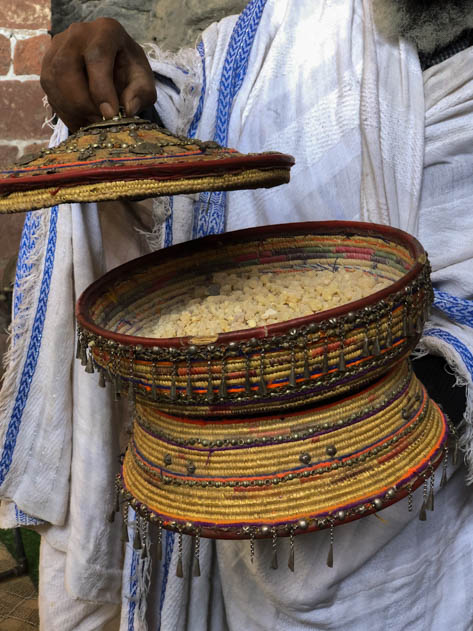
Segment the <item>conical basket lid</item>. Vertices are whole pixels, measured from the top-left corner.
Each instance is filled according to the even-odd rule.
[[[120,199],[138,199],[168,195],[206,191],[245,189],[276,186],[288,182],[294,160],[292,156],[274,152],[255,154],[242,154],[233,149],[223,148],[211,141],[207,142],[176,136],[155,124],[139,118],[117,118],[83,127],[55,148],[43,149],[39,154],[23,156],[15,165],[0,172],[0,214],[33,210],[67,202],[87,202]]]

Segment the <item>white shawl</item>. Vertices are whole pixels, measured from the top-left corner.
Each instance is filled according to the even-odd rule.
[[[205,31],[201,52],[205,62],[203,74],[199,53],[188,53],[175,64],[155,56],[153,67],[161,74],[170,76],[181,90],[161,86],[158,107],[169,129],[186,128],[197,109],[192,131],[204,139],[215,137],[243,151],[281,150],[297,156],[290,185],[272,190],[234,192],[227,196],[175,199],[166,232],[167,244],[208,232],[278,222],[323,219],[360,219],[390,223],[416,234],[428,249],[441,290],[470,299],[473,281],[467,267],[473,253],[467,237],[473,218],[468,212],[469,182],[469,151],[473,124],[473,64],[465,62],[457,75],[458,60],[472,58],[469,50],[449,60],[456,72],[428,71],[423,78],[415,51],[404,42],[386,43],[375,32],[368,0],[252,0],[239,21],[232,17]],[[120,578],[119,529],[105,522],[112,503],[110,492],[118,448],[118,427],[111,421],[116,412],[109,397],[72,359],[74,332],[72,304],[82,289],[105,270],[102,235],[96,208],[72,206],[34,214],[28,218],[17,282],[12,352],[0,404],[0,496],[5,498],[0,524],[5,526],[28,518],[25,513],[57,526],[46,531],[49,543],[66,554],[65,567],[68,595],[101,603],[117,601]],[[220,620],[219,573],[212,571],[213,592],[177,579],[171,573],[176,558],[170,558],[171,572],[158,579],[157,610],[162,609],[162,630],[211,628],[206,612],[192,596],[210,599],[213,619]],[[423,343],[446,354],[460,380],[471,385],[471,328],[438,317]],[[358,527],[338,529],[348,551],[353,548],[353,533],[359,527],[366,545],[361,553],[343,560],[345,570],[326,579],[335,585],[349,572],[365,581],[362,567],[408,520],[393,510],[395,525],[374,535],[375,521],[362,519]],[[259,598],[279,609],[286,575],[268,577],[261,569]],[[218,555],[223,594],[231,592],[231,557],[240,558],[241,544],[230,545]],[[136,580],[124,583],[123,629],[137,625]],[[447,213],[462,218],[462,226],[447,221],[447,229],[436,229]],[[212,546],[202,546],[208,562],[202,572],[210,574],[213,560]],[[243,606],[242,616],[227,621],[230,628],[243,628],[247,611]],[[462,194],[452,199],[452,180]],[[465,313],[469,305],[462,302],[453,307]],[[318,611],[323,604],[312,601],[311,610]],[[329,618],[337,613],[335,603],[331,603]],[[134,559],[128,550],[127,573]],[[204,76],[206,88],[198,108]],[[243,563],[240,576],[250,571]],[[234,611],[227,600],[227,613]]]

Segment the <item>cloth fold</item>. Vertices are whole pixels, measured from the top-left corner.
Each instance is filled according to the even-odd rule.
[[[224,133],[229,145],[245,152],[277,150],[296,155],[291,184],[276,189],[233,192],[227,195],[177,197],[156,213],[158,223],[166,217],[166,231],[152,231],[168,245],[210,232],[294,221],[341,219],[386,222],[415,234],[429,251],[436,288],[468,302],[473,296],[470,199],[472,195],[473,63],[471,49],[463,51],[422,74],[415,49],[405,42],[387,42],[374,28],[369,0],[252,0],[242,15],[228,18],[204,31],[200,49],[171,57],[154,48],[150,61],[158,77],[158,111],[171,132],[192,133],[205,140]],[[113,478],[126,415],[72,358],[74,343],[73,303],[80,292],[109,266],[147,251],[138,217],[124,209],[119,229],[93,206],[67,206],[27,216],[17,276],[11,350],[4,387],[0,396],[0,526],[9,525],[20,510],[53,525],[43,526],[48,546],[64,556],[56,567],[64,567],[64,589],[68,597],[97,603],[95,610],[87,605],[87,630],[103,615],[102,605],[122,602],[121,630],[136,631],[146,628],[140,614],[135,552],[126,546],[122,597],[120,591],[122,561],[118,527],[105,521],[112,503]],[[390,628],[399,631],[414,627],[431,606],[437,616],[429,629],[470,629],[473,618],[471,604],[461,599],[461,577],[471,573],[471,494],[463,489],[460,472],[444,492],[446,508],[455,514],[455,541],[450,535],[448,515],[421,531],[403,503],[390,513],[391,524],[384,529],[374,517],[337,529],[336,538],[347,555],[335,573],[320,572],[312,584],[313,551],[325,548],[325,533],[300,537],[306,591],[287,590],[287,576],[258,565],[258,574],[246,559],[247,544],[201,542],[201,571],[209,580],[198,585],[174,576],[177,549],[172,535],[166,536],[167,561],[160,568],[151,586],[149,614],[163,631],[214,629],[330,629],[345,611],[354,630],[365,631],[366,611],[360,615],[364,584],[375,593],[379,613],[385,604]],[[436,312],[422,341],[425,350],[444,355],[468,392],[464,446],[472,466],[473,328]],[[444,589],[443,602],[456,602],[458,609],[431,602],[428,582],[420,579],[431,546],[438,548],[434,594]],[[398,616],[399,602],[389,590],[377,590],[371,578],[383,576],[387,566],[401,593],[409,595],[405,616]],[[42,585],[46,600],[61,596],[57,575],[53,586]],[[403,545],[416,550],[415,569],[403,552],[400,563],[395,561]],[[106,257],[108,233],[115,256]],[[412,595],[413,576],[419,578],[417,593]],[[468,618],[462,623],[455,615],[461,609]],[[250,602],[264,603],[265,607],[248,609]],[[363,537],[363,549],[353,555]],[[57,128],[56,141],[65,129]]]

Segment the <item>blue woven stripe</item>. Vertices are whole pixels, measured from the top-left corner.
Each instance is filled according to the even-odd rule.
[[[228,142],[228,132],[232,105],[246,75],[251,51],[266,2],[266,0],[252,0],[243,11],[236,24],[232,34],[222,72],[219,88],[219,97],[217,106],[216,127],[214,141],[225,146]],[[193,237],[196,238],[224,232],[225,228],[226,192],[216,192],[214,193],[202,193],[194,211]]]
[[[435,296],[434,305],[452,319],[459,323],[466,325],[473,328],[473,300],[462,299],[445,292],[435,290],[434,292]]]
[[[166,217],[165,228],[164,243],[164,247],[170,247],[173,243],[173,197],[169,197],[169,214],[167,218]]]
[[[136,602],[137,584],[137,573],[139,554],[136,550],[133,550],[133,554],[132,559],[130,570],[130,585],[128,617],[128,631],[134,631],[135,625],[134,623],[135,619]]]
[[[19,289],[21,281],[31,272],[32,267],[29,261],[31,255],[36,245],[36,236],[40,223],[40,214],[36,212],[29,212],[26,216],[22,232],[16,269],[15,288],[15,292],[13,310],[14,317],[16,317],[19,313],[23,297]]]
[[[35,373],[40,350],[50,288],[56,250],[57,230],[57,214],[58,210],[57,206],[51,209],[48,240],[38,303],[27,353],[13,410],[6,433],[0,464],[0,486],[3,482],[10,468],[23,414],[28,398],[32,380]],[[25,258],[22,264],[28,266]]]
[[[232,34],[222,72],[219,89],[219,96],[217,110],[216,130],[214,140],[220,144],[226,145],[228,141],[228,133],[231,110],[234,99],[240,88],[247,72],[249,58],[256,34],[266,2],[266,0],[251,0],[239,17]]]
[[[190,138],[194,138],[202,115],[205,97],[207,81],[206,73],[205,56],[205,49],[204,42],[202,41],[198,44],[197,50],[201,56],[202,66],[202,84],[201,93],[198,105],[191,124],[188,131],[188,135]]]
[[[444,341],[456,350],[462,359],[472,379],[473,379],[473,356],[468,347],[452,334],[444,330],[436,328],[426,329],[424,333],[424,337],[435,337]]]
[[[173,532],[166,531],[165,540],[165,548],[162,581],[160,599],[160,613],[159,626],[157,631],[159,631],[161,627],[161,617],[163,608],[169,574],[170,567],[174,545],[175,537]]]
[[[16,521],[17,525],[22,526],[36,526],[44,524],[45,522],[37,519],[27,514],[22,511],[15,505],[15,511]]]

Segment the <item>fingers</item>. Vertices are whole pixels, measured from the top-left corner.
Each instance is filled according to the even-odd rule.
[[[125,112],[129,116],[135,115],[140,111],[147,108],[155,102],[157,97],[154,78],[153,74],[143,49],[133,41],[134,45],[120,50],[117,56],[115,66],[115,84],[119,93],[120,104],[125,108]]]
[[[84,53],[83,57],[88,83],[88,89],[92,100],[100,114],[107,119],[117,115],[119,110],[119,99],[114,82],[114,68],[117,48],[111,41],[107,47],[103,41],[97,41],[90,44]]]
[[[41,75],[41,84],[48,97],[51,106],[72,131],[83,125],[99,120],[103,117],[108,119],[118,114],[120,104],[124,106],[127,114],[132,115],[153,104],[156,99],[153,74],[142,48],[130,37],[119,23],[110,18],[101,18],[93,22],[71,25],[67,30],[53,38],[50,48],[44,59]]]
[[[49,63],[46,57],[41,76],[41,84],[51,106],[57,114],[72,131],[85,124],[100,120],[100,115],[89,93],[87,75],[81,58],[72,54],[67,49],[63,50],[59,49],[53,51],[53,57]],[[60,76],[60,80],[55,79]]]

